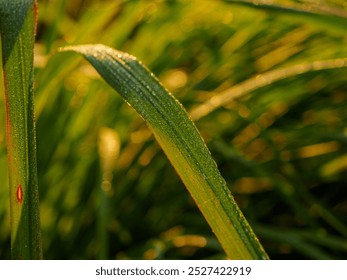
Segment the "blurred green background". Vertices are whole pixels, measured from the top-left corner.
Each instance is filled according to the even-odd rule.
[[[262,73],[310,62],[347,57],[347,6],[345,0],[287,1],[274,1],[295,9],[290,10],[272,6],[262,7],[236,4],[231,1],[187,0],[155,1],[39,0],[39,18],[35,56],[35,85],[38,167],[44,259],[224,259],[225,255],[204,219],[143,121],[79,56],[71,54],[54,54],[59,47],[72,44],[102,43],[132,54],[144,62],[191,113],[200,105],[248,80],[254,85]],[[239,205],[272,259],[347,259],[347,69],[340,67],[328,70],[314,71],[288,77],[248,92],[241,86],[241,97],[227,102],[203,116],[194,118],[198,127]],[[10,228],[5,133],[5,117],[4,96],[1,82],[0,96],[0,259],[10,259]]]

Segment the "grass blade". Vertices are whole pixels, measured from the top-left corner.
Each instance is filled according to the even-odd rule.
[[[341,10],[320,4],[312,2],[308,4],[298,4],[294,2],[285,4],[277,4],[273,2],[262,0],[223,0],[226,2],[239,4],[247,6],[251,6],[260,9],[274,10],[274,11],[299,14],[312,14],[338,17],[342,18],[347,19],[347,12],[341,9]]]
[[[317,61],[299,64],[280,69],[271,70],[267,72],[258,75],[240,83],[214,96],[210,99],[202,104],[194,108],[191,112],[191,116],[194,121],[198,120],[206,116],[215,110],[231,102],[236,99],[241,97],[255,90],[272,84],[280,80],[300,75],[305,73],[325,70],[343,68],[347,67],[347,58],[339,58],[341,59],[336,59]]]
[[[181,104],[166,90],[147,68],[135,58],[127,54],[102,45],[85,45],[62,48],[62,51],[72,51],[82,54],[96,69],[99,73],[143,118],[152,130],[157,140],[189,191],[229,257],[233,259],[266,259],[267,255],[232,197],[228,188],[198,131]]]
[[[37,7],[34,0],[16,0],[10,1],[0,0],[0,28],[2,44],[2,52],[5,88],[5,94],[7,117],[7,146],[9,171],[11,222],[11,253],[13,259],[38,259],[42,258],[37,177],[36,152],[33,95],[33,57],[34,41]]]
[[[295,19],[302,19],[306,21],[314,22],[319,24],[322,26],[328,26],[328,28],[334,28],[345,33],[347,24],[347,13],[344,9],[327,6],[322,3],[315,3],[314,1],[304,4],[295,3],[295,0],[285,4],[276,3],[272,1],[256,0],[223,0],[224,2],[232,4],[240,5],[257,9],[269,11],[276,13],[280,13],[283,15],[291,15],[295,16]]]

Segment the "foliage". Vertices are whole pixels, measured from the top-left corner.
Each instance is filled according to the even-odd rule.
[[[6,121],[6,131],[9,174],[9,195],[11,219],[11,252],[13,259],[42,259],[39,211],[38,186],[36,155],[33,84],[33,63],[34,37],[37,11],[35,0],[19,1],[14,0],[9,2],[0,1],[0,28],[4,83],[5,87]]]
[[[224,253],[198,210],[142,120],[106,86],[92,68],[74,56],[50,56],[51,52],[64,45],[100,43],[131,53],[143,61],[190,112],[243,82],[269,71],[310,63],[347,57],[345,29],[339,20],[324,19],[235,4],[230,1],[87,1],[39,1],[40,8],[35,60],[35,86],[41,219],[44,257],[49,259],[100,258],[137,259],[178,259],[225,258]],[[334,69],[310,71],[266,84],[227,102],[195,120],[196,124],[237,201],[271,258],[345,259],[347,255],[346,184],[346,70],[338,63]],[[0,190],[0,257],[9,258],[8,189],[2,186]],[[4,186],[8,186],[4,128],[0,128],[0,177]],[[343,1],[325,2],[333,10],[344,14]],[[0,111],[0,127],[5,124],[5,109]],[[4,103],[1,92],[0,101]]]

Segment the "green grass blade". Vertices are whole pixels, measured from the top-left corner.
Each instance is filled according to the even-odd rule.
[[[0,0],[0,28],[2,44],[3,71],[4,75],[7,118],[7,143],[10,189],[11,227],[11,241],[12,259],[38,259],[42,257],[39,211],[36,154],[33,94],[33,57],[34,41],[37,7],[34,0],[14,0],[10,1]]]
[[[143,118],[152,130],[157,140],[189,191],[229,257],[233,259],[268,259],[267,255],[235,202],[228,188],[198,131],[181,104],[164,88],[151,72],[134,57],[122,52],[100,45],[85,45],[64,48],[63,51],[74,51],[83,55],[96,69],[99,73]]]
[[[265,239],[270,238],[278,242],[288,245],[297,251],[301,253],[310,259],[317,259],[328,260],[332,259],[331,255],[327,253],[321,248],[316,245],[309,242],[305,242],[303,236],[297,232],[289,230],[269,227],[259,225],[255,225],[257,230]],[[314,238],[314,234],[310,233],[311,237]]]

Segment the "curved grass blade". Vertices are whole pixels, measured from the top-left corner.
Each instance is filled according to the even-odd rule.
[[[320,2],[315,3],[314,1],[310,1],[310,3],[302,4],[292,1],[285,4],[277,3],[275,1],[255,0],[224,0],[222,1],[231,4],[240,5],[257,9],[269,11],[276,13],[280,13],[284,15],[292,15],[296,18],[306,20],[320,24],[322,26],[327,26],[331,31],[331,27],[340,31],[345,32],[347,25],[347,11],[342,8],[336,8],[329,6],[325,5]]]
[[[347,18],[347,12],[343,9],[334,8],[326,5],[322,5],[322,3],[318,3],[312,2],[304,4],[299,4],[294,1],[284,4],[276,3],[268,1],[262,0],[222,0],[228,3],[233,3],[241,5],[248,6],[258,9],[262,9],[285,13],[290,13],[298,15],[299,14],[305,15],[318,16],[330,18],[338,18],[341,22],[346,22]]]
[[[62,51],[72,51],[82,54],[95,68],[99,73],[143,118],[152,130],[157,140],[189,191],[229,257],[233,259],[268,259],[267,255],[235,202],[228,188],[198,131],[185,110],[181,105],[160,83],[149,70],[134,57],[127,54],[102,45],[86,45],[62,48]]]
[[[41,259],[42,255],[39,210],[36,153],[33,95],[33,61],[34,39],[37,9],[36,2],[32,0],[0,0],[0,27],[2,46],[3,70],[7,119],[6,129],[9,172],[10,194],[11,232],[11,254],[13,259]]]
[[[190,113],[191,116],[194,121],[198,120],[206,116],[215,110],[255,90],[269,85],[281,80],[310,72],[342,68],[347,68],[347,58],[336,59],[324,60],[304,63],[279,69],[271,70],[248,79],[214,96],[207,101],[194,108]]]
[[[284,4],[276,3],[264,0],[224,0],[224,2],[235,3],[240,4],[246,6],[251,6],[260,9],[274,10],[275,11],[292,13],[299,14],[297,13],[306,14],[314,14],[321,15],[338,17],[347,19],[347,12],[342,9],[333,8],[328,6],[322,5],[322,3],[318,3],[312,2],[304,4],[299,4],[294,1]]]

